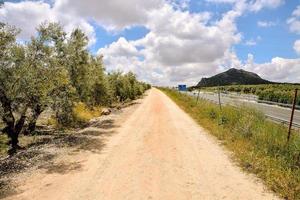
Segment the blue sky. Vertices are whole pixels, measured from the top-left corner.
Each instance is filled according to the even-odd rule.
[[[287,58],[296,58],[298,57],[296,53],[293,48],[293,44],[296,39],[300,37],[295,34],[290,32],[286,20],[297,6],[297,1],[288,1],[282,6],[276,9],[269,9],[263,10],[257,13],[250,13],[242,17],[238,21],[238,28],[243,34],[246,39],[251,39],[261,37],[261,40],[257,42],[257,45],[253,46],[247,46],[240,44],[235,46],[237,53],[240,58],[244,60],[247,58],[247,54],[250,53],[254,55],[257,62],[261,63],[266,62],[270,60],[274,57],[279,56]],[[259,21],[271,21],[277,23],[272,27],[258,27],[257,22]]]
[[[241,60],[246,60],[249,53],[253,54],[256,62],[261,63],[268,62],[274,57],[278,56],[288,58],[295,58],[299,57],[293,48],[293,42],[300,37],[296,34],[290,32],[286,21],[290,16],[294,9],[298,6],[299,2],[295,1],[288,1],[282,6],[281,6],[276,9],[266,9],[256,13],[249,13],[238,19],[237,24],[238,29],[243,35],[244,43],[248,40],[258,40],[256,45],[250,46],[243,43],[232,46]],[[107,31],[99,26],[95,26],[98,40],[97,40],[96,44],[91,47],[91,52],[96,53],[98,49],[113,42],[118,40],[118,38],[123,37],[129,40],[134,40],[142,38],[150,31],[143,26],[139,26],[124,30],[116,33]],[[189,12],[194,13],[206,11],[213,12],[216,16],[218,18],[222,17],[222,14],[232,8],[229,4],[223,4],[209,3],[197,0],[192,0],[190,3]],[[277,24],[270,27],[260,27],[257,25],[258,21],[271,21]]]
[[[23,30],[19,37],[20,40],[28,40],[30,36],[35,34],[35,27],[43,21],[59,21],[68,33],[75,28],[81,28],[90,37],[89,49],[94,55],[103,54],[106,67],[109,71],[118,70],[135,72],[140,79],[159,85],[174,85],[179,83],[196,84],[200,79],[233,67],[253,71],[265,78],[275,81],[294,82],[300,82],[300,1],[294,0],[146,0],[90,0],[83,1],[76,0],[19,1],[6,1],[0,11],[0,20],[16,26]]]

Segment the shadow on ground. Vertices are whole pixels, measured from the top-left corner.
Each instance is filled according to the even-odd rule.
[[[41,167],[42,169],[46,169],[46,173],[51,174],[55,173],[58,174],[64,174],[69,173],[74,171],[78,171],[82,169],[82,165],[81,162],[64,163],[62,162],[60,163],[50,163],[46,165]]]
[[[115,133],[113,129],[119,127],[115,124],[115,120],[109,116],[105,116],[92,121],[85,129],[77,131],[56,131],[49,129],[41,129],[33,136],[25,136],[28,137],[33,137],[33,142],[27,145],[25,149],[10,157],[0,159],[0,199],[4,198],[8,196],[17,194],[16,187],[13,181],[16,175],[31,168],[45,169],[47,173],[51,174],[53,173],[64,174],[77,171],[82,169],[82,165],[80,162],[66,163],[59,163],[55,162],[55,158],[59,155],[66,154],[69,152],[77,152],[86,151],[99,154],[105,145],[105,141],[104,137],[109,136]]]

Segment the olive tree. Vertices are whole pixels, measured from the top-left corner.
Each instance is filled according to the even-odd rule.
[[[24,49],[20,46],[16,45],[16,35],[20,32],[15,27],[9,26],[3,23],[0,23],[0,99],[2,110],[2,119],[5,124],[5,126],[2,132],[6,133],[10,139],[10,143],[13,148],[17,148],[18,142],[18,136],[25,121],[26,106],[26,102],[24,102],[22,97],[24,93],[18,94],[18,86],[20,82],[22,72],[22,68],[24,55]],[[15,116],[14,113],[15,110],[19,110],[20,112],[19,116]]]
[[[14,27],[0,22],[0,115],[5,126],[2,131],[8,135],[12,150],[11,152],[15,152],[19,148],[18,141],[18,137],[21,132],[29,134],[35,130],[37,120],[40,115],[46,108],[50,108],[54,111],[58,123],[64,126],[72,124],[73,120],[73,107],[75,102],[82,102],[91,107],[98,105],[109,105],[115,101],[124,101],[128,99],[132,100],[143,93],[147,86],[143,83],[139,82],[134,74],[130,72],[126,74],[119,72],[114,72],[106,75],[102,60],[102,56],[95,56],[88,52],[88,38],[80,29],[76,29],[69,34],[63,31],[62,27],[56,23],[44,23],[37,28],[37,35],[27,42],[23,44],[16,43],[16,36],[20,31]]]
[[[44,108],[48,106],[51,102],[51,93],[58,88],[65,82],[68,82],[66,73],[58,63],[57,54],[53,45],[54,40],[45,33],[43,27],[39,28],[37,37],[32,37],[31,41],[24,45],[16,44],[16,36],[19,31],[15,28],[1,23],[0,30],[0,42],[1,48],[0,52],[1,56],[0,81],[0,100],[3,112],[2,115],[2,119],[5,124],[5,128],[1,131],[8,135],[13,152],[19,147],[18,142],[18,137],[22,130],[23,130],[26,119],[29,120],[28,131],[32,131],[35,127],[35,123],[37,118]]]

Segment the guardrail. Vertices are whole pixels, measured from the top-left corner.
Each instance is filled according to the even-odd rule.
[[[286,125],[289,125],[290,121],[288,120],[287,120],[273,116],[266,114],[264,114],[268,119],[273,121],[279,123]],[[220,103],[219,102],[216,100],[209,99],[202,95],[200,95],[199,98],[201,98],[216,104]],[[293,122],[295,123],[292,123],[293,128],[300,129],[300,124]],[[233,106],[233,107],[237,108],[240,107],[233,102],[230,103],[227,103],[229,105]],[[268,101],[264,101],[260,102],[261,101],[255,101],[258,103],[262,103],[271,104]],[[208,95],[218,95],[215,93],[203,93],[201,94]],[[186,93],[195,97],[198,95],[194,93],[193,93]],[[281,103],[277,103],[271,102],[275,104],[272,104],[273,105],[277,105]],[[241,98],[239,99],[246,100],[248,99]],[[226,103],[222,103],[221,103],[222,105],[227,104]],[[222,94],[222,96],[227,96],[223,94]],[[288,107],[290,106],[286,106],[284,107]]]
[[[221,93],[221,96],[223,96],[231,98],[235,98],[245,100],[251,101],[255,101],[259,103],[263,103],[273,105],[277,105],[283,107],[291,108],[294,106],[291,104],[281,103],[277,102],[262,100],[258,99],[258,97],[254,97],[253,95],[249,96],[240,95],[230,94]],[[296,105],[295,106],[296,109],[300,110],[300,106]],[[212,94],[210,93],[202,92],[204,93],[202,94]],[[213,94],[218,94],[214,92]]]
[[[266,117],[275,122],[277,122],[285,125],[289,125],[290,122],[284,119],[283,119],[276,117],[268,115],[265,115]],[[293,127],[298,129],[300,128],[300,124],[296,123],[292,123],[292,125]]]

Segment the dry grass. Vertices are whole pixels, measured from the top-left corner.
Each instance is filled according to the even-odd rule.
[[[102,109],[101,107],[97,107],[89,108],[88,106],[81,102],[77,103],[76,103],[73,109],[74,116],[77,121],[80,122],[85,123],[96,117],[102,116],[101,115]]]

